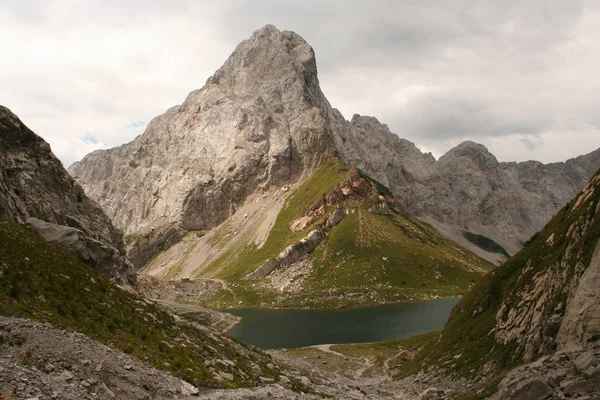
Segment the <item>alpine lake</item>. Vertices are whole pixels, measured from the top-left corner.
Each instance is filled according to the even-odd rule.
[[[442,329],[449,317],[452,309],[461,298],[441,298],[436,300],[392,304],[359,308],[347,308],[331,310],[276,309],[251,308],[229,309],[223,311],[241,317],[241,321],[226,334],[240,341],[264,349],[289,349],[324,344],[336,344],[377,342],[403,338],[413,335]]]

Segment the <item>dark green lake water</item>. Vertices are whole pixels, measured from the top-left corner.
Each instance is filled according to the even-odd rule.
[[[228,336],[263,349],[295,348],[319,344],[375,342],[401,338],[420,333],[442,329],[459,298],[447,298],[428,301],[385,305],[361,308],[351,308],[335,310],[301,310],[243,309],[229,309],[224,311],[242,317],[242,321],[228,332]]]

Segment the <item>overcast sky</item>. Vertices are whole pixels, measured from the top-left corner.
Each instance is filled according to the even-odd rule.
[[[184,100],[188,92],[203,86],[207,78],[219,68],[240,41],[262,26],[272,24],[283,30],[293,30],[305,38],[315,49],[322,89],[332,105],[340,110],[348,120],[356,113],[375,116],[395,133],[438,157],[465,139],[475,140],[487,146],[501,161],[537,159],[544,162],[561,161],[600,148],[600,1],[518,1],[500,0],[491,5],[482,1],[348,1],[294,1],[272,0],[240,1],[114,0],[90,1],[66,0],[3,0],[0,6],[0,103],[13,111],[31,128],[48,141],[66,167],[94,149],[115,146],[129,141],[141,133],[152,118]]]

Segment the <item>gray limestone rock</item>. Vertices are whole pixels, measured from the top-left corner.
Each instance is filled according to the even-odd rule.
[[[380,123],[375,118],[355,115],[348,127],[341,122],[334,131],[336,148],[344,161],[356,166],[375,179],[389,187],[407,212],[489,237],[503,246],[512,254],[522,247],[522,243],[545,225],[558,210],[579,192],[600,166],[600,148],[589,154],[562,162],[546,164],[534,161],[522,162],[499,162],[483,145],[468,141],[462,143],[449,151],[436,161],[430,153],[423,153],[411,143],[391,133],[386,125]]]
[[[592,259],[589,266],[585,271],[580,279],[580,282],[572,298],[569,302],[558,333],[557,341],[559,348],[563,348],[576,345],[582,344],[600,336],[600,241],[596,246]],[[600,213],[596,216],[600,219]]]
[[[271,184],[280,186],[298,179],[305,173],[313,170],[334,153],[331,129],[327,114],[328,104],[319,87],[315,57],[312,48],[297,34],[267,26],[253,33],[251,38],[239,44],[225,64],[208,80],[203,88],[190,93],[184,103],[168,110],[149,124],[145,132],[132,142],[114,149],[95,151],[70,167],[70,172],[103,207],[117,226],[129,234],[145,235],[153,228],[159,230],[174,224],[186,230],[202,230],[214,227],[234,213],[248,195]],[[139,267],[152,255],[150,251],[135,260]]]
[[[234,213],[247,196],[268,186],[290,183],[311,172],[330,156],[337,155],[391,189],[406,211],[423,219],[490,237],[512,253],[516,252],[529,237],[543,226],[585,183],[600,166],[600,150],[562,163],[544,164],[533,161],[522,163],[500,163],[484,146],[471,142],[462,143],[437,160],[429,153],[423,154],[414,144],[397,136],[375,118],[356,115],[349,122],[330,105],[320,90],[314,51],[299,35],[269,25],[253,33],[251,38],[239,44],[225,64],[208,80],[203,88],[190,93],[183,104],[173,107],[154,119],[143,134],[130,143],[108,150],[94,151],[69,169],[93,199],[101,204],[116,226],[135,237],[130,250],[133,263],[139,268],[157,251],[167,247],[180,238],[186,230],[205,230],[214,227]],[[482,251],[489,259],[498,262],[498,256]]]
[[[5,107],[0,106],[0,213],[22,223],[28,221],[35,230],[48,240],[98,269],[106,276],[123,285],[135,286],[135,272],[126,257],[121,232],[116,229],[97,203],[88,198],[79,184],[74,181],[51,151],[49,144],[24,125],[17,116]]]
[[[324,231],[318,230],[313,230],[304,238],[300,240],[300,241],[289,246],[285,249],[274,259],[267,261],[255,270],[244,277],[245,280],[262,278],[268,275],[277,268],[289,266],[303,259],[308,254],[317,247],[317,246],[325,237]]]

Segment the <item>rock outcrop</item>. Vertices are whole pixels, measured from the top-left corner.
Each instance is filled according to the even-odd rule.
[[[561,349],[576,345],[582,345],[591,341],[598,340],[600,333],[600,243],[598,243],[589,266],[581,276],[580,282],[570,300],[566,309],[557,337],[557,344],[559,349]]]
[[[71,167],[70,171],[91,197],[101,204],[114,223],[131,237],[131,256],[136,266],[141,267],[155,252],[166,248],[183,237],[186,231],[211,229],[233,214],[249,195],[271,186],[282,186],[310,173],[328,157],[335,154],[391,189],[406,211],[417,216],[462,245],[496,262],[502,258],[475,247],[462,237],[465,230],[491,238],[513,254],[573,196],[581,189],[600,165],[600,151],[562,163],[544,164],[532,161],[524,163],[501,163],[481,145],[466,141],[436,161],[430,153],[423,154],[414,144],[395,135],[375,118],[356,115],[347,122],[340,112],[330,106],[319,88],[314,50],[296,33],[278,30],[270,25],[255,32],[250,39],[241,43],[221,68],[208,80],[203,88],[190,93],[182,105],[173,107],[151,122],[144,133],[132,142],[113,149],[95,151]]]
[[[597,395],[600,388],[600,373],[597,360],[600,335],[600,308],[597,303],[600,298],[599,272],[600,268],[600,170],[581,192],[564,206],[560,212],[540,231],[531,238],[520,252],[475,285],[456,307],[437,343],[431,347],[425,364],[438,371],[469,376],[480,384],[522,363],[532,363],[510,373],[502,384],[497,398],[563,398],[576,395]]]
[[[0,213],[22,223],[26,222],[43,237],[68,251],[102,272],[106,276],[121,284],[135,286],[135,273],[126,256],[121,232],[116,229],[97,203],[87,197],[80,185],[74,181],[51,151],[49,144],[30,130],[7,108],[0,106]]]
[[[518,348],[524,351],[525,359],[530,360],[552,352],[557,349],[577,346],[600,338],[600,308],[595,300],[600,298],[600,287],[597,283],[600,263],[598,256],[599,249],[600,203],[598,193],[600,189],[600,174],[597,174],[584,189],[582,193],[570,204],[543,230],[539,233],[534,256],[529,257],[519,274],[520,285],[504,296],[502,305],[496,316],[495,338],[500,343],[518,342]],[[563,219],[561,224],[555,221]]]
[[[288,266],[300,261],[320,244],[326,235],[320,230],[312,230],[306,237],[284,249],[276,258],[267,261],[253,272],[247,275],[244,279],[256,279],[265,277],[277,268]]]
[[[600,343],[595,343],[563,350],[551,355],[543,357],[535,362],[516,369],[508,373],[506,377],[500,382],[498,392],[490,399],[497,400],[563,399],[568,398],[574,398],[595,399],[600,397]]]

